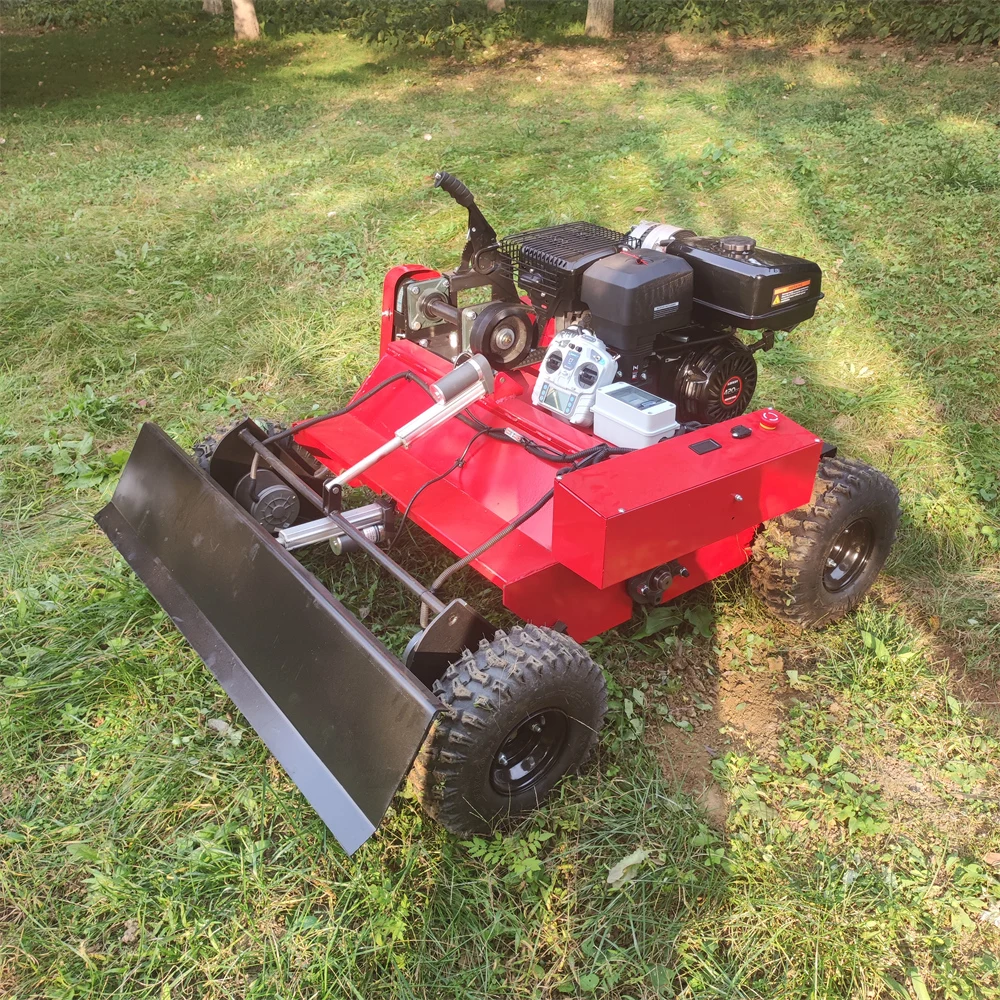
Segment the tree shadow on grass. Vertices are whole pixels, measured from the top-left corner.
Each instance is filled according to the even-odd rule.
[[[802,118],[774,103],[790,83],[779,75],[728,85],[717,105],[705,110],[717,123],[719,137],[737,137],[762,154],[778,189],[793,192],[811,244],[834,262],[836,286],[863,308],[864,326],[858,345],[864,358],[841,358],[838,369],[820,336],[838,336],[836,291],[823,303],[801,339],[823,360],[821,368],[810,365],[794,330],[780,352],[764,361],[786,380],[770,387],[787,411],[832,440],[843,439],[876,448],[875,461],[888,463],[903,488],[908,517],[898,563],[919,576],[985,567],[996,562],[989,543],[997,524],[1000,469],[994,457],[992,425],[981,420],[997,371],[991,348],[996,334],[989,319],[1000,307],[1000,298],[990,277],[996,267],[996,252],[990,250],[989,225],[968,202],[970,192],[986,208],[1000,183],[1000,172],[986,143],[975,144],[945,131],[941,122],[913,121],[913,108],[898,108],[892,121],[868,106],[858,87],[823,87]],[[747,229],[746,210],[725,184],[703,196],[727,228]],[[888,370],[872,372],[868,383],[845,376],[844,367],[862,371],[876,343]],[[865,169],[870,158],[897,154],[903,162],[903,169],[887,175]],[[819,123],[831,130],[837,144],[828,157],[803,147],[824,142],[814,131]],[[969,252],[942,253],[934,249],[944,231],[954,243],[965,243]],[[881,255],[868,248],[876,234],[891,234]],[[798,391],[789,385],[791,373],[807,375],[808,388]],[[816,166],[828,163],[835,176],[831,188]],[[900,235],[896,213],[910,219],[910,230]],[[760,122],[762,107],[779,122]],[[857,172],[845,182],[844,173],[850,168]],[[739,162],[728,171],[738,177]],[[914,206],[928,205],[929,216]],[[964,221],[949,221],[949,211]],[[865,214],[856,220],[851,207]],[[965,312],[964,330],[957,317]]]
[[[155,94],[168,106],[177,87],[205,87],[208,96],[215,87],[241,82],[251,84],[250,71],[265,72],[285,66],[299,49],[289,40],[233,45],[231,33],[220,28],[216,22],[200,23],[189,28],[145,22],[136,26],[104,26],[85,31],[71,29],[49,32],[42,36],[4,36],[3,101],[6,111],[46,107],[57,111],[64,101],[101,99],[116,105],[123,100],[141,102]]]

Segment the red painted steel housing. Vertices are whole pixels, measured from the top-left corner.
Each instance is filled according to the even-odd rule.
[[[664,598],[669,600],[748,561],[754,533],[762,522],[807,503],[813,488],[822,444],[816,436],[782,415],[773,429],[762,429],[759,410],[562,476],[552,502],[471,564],[502,590],[504,605],[524,620],[545,626],[564,621],[572,638],[582,641],[630,619],[633,609],[625,582],[629,577],[675,559],[689,571],[688,577],[675,577]],[[458,556],[465,556],[552,488],[559,465],[534,456],[516,444],[483,436],[474,443],[463,466],[422,492],[409,517]],[[295,439],[338,474],[385,442],[395,430],[427,407],[428,397],[412,383],[398,382],[347,415],[299,432]],[[508,428],[562,452],[576,452],[601,442],[599,438],[531,405],[530,399],[536,368],[497,374],[495,392],[469,409],[492,427]],[[455,418],[406,449],[397,450],[371,468],[358,482],[404,506],[425,482],[445,471],[464,450],[476,431]],[[406,279],[435,277],[438,273],[414,264],[391,269],[384,285],[380,359],[358,394],[407,369],[431,382],[447,372],[448,362],[408,340],[393,340],[393,309],[398,286]],[[722,446],[698,455],[690,446],[710,438]],[[730,429],[737,424],[752,429],[749,437],[733,438]]]

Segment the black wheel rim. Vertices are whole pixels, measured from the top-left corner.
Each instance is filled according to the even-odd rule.
[[[566,715],[558,709],[546,709],[528,717],[511,731],[501,744],[491,762],[490,779],[495,790],[503,794],[512,794],[523,791],[537,784],[552,768],[560,756],[567,740],[568,724]]]
[[[823,582],[826,589],[831,592],[838,592],[850,586],[861,576],[869,562],[874,540],[874,529],[871,520],[862,517],[848,524],[838,536],[830,548],[825,561]]]

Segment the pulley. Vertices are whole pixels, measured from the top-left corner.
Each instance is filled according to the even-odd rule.
[[[470,349],[475,354],[483,354],[494,370],[511,370],[523,363],[535,345],[536,335],[536,324],[527,306],[517,303],[494,301],[484,307],[473,322],[470,337]]]

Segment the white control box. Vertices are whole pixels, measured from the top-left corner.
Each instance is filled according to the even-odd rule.
[[[674,403],[663,399],[639,387],[623,382],[618,382],[598,388],[593,408],[595,434],[613,445],[636,449],[647,447],[674,435],[680,429],[676,419],[676,408]]]
[[[532,393],[532,403],[555,413],[572,424],[586,426],[593,422],[592,410],[598,390],[613,381],[617,375],[617,360],[607,350],[602,341],[589,331],[576,326],[570,326],[555,335],[549,345],[539,368],[539,374]]]

